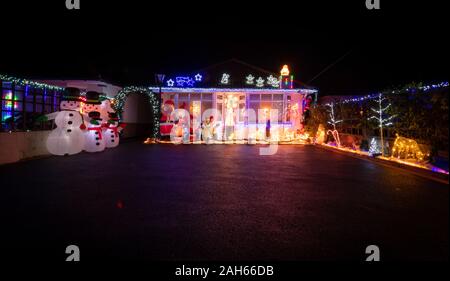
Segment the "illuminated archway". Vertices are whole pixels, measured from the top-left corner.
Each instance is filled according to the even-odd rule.
[[[131,87],[126,87],[120,90],[116,96],[114,97],[114,101],[113,106],[118,115],[121,120],[125,103],[126,100],[130,94],[141,94],[149,96],[149,101],[152,107],[153,127],[152,138],[159,138],[160,130],[160,101],[158,95],[147,88],[141,87],[129,86]]]

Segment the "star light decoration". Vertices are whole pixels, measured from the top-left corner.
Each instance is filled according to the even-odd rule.
[[[280,81],[275,77],[273,75],[269,75],[271,76],[267,77],[267,84],[268,84],[275,88],[279,87],[279,85]]]
[[[259,77],[256,81],[256,87],[264,87],[264,84],[265,80],[261,77]]]
[[[168,80],[167,81],[167,86],[169,87],[173,87],[175,82],[173,81],[175,80],[170,79]]]
[[[187,77],[182,77],[180,76],[175,78],[177,86],[182,87],[188,86],[189,87],[193,87],[195,82],[191,77],[185,76]]]
[[[254,79],[256,78],[252,75],[250,73],[247,77],[246,75],[246,84],[251,85],[255,84],[254,83]]]
[[[196,82],[197,81],[202,81],[202,75],[198,73],[198,75],[197,73],[194,77]]]

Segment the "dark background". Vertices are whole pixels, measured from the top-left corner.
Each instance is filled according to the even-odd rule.
[[[197,69],[232,58],[236,58],[272,71],[278,71],[283,64],[289,64],[296,79],[319,88],[321,95],[334,94],[350,94],[378,90],[414,81],[436,82],[447,79],[448,52],[446,8],[437,1],[394,1],[381,0],[381,10],[366,10],[365,0],[353,1],[203,1],[129,1],[81,0],[81,10],[65,10],[65,0],[53,1],[18,1],[0,4],[2,19],[2,35],[0,41],[0,73],[30,78],[81,79],[102,79],[121,85],[143,85],[154,84],[154,72],[172,74],[193,72]],[[329,66],[328,70],[316,77],[323,70]]]

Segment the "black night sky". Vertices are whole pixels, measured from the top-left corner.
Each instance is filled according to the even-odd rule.
[[[448,80],[445,70],[448,64],[447,22],[444,8],[425,1],[414,3],[410,1],[398,1],[398,6],[391,6],[393,1],[381,0],[381,11],[367,10],[364,1],[310,1],[316,4],[299,4],[295,1],[268,2],[256,1],[214,1],[180,4],[174,1],[158,4],[148,1],[81,1],[81,11],[67,11],[63,1],[46,1],[23,1],[13,4],[2,3],[2,28],[0,73],[30,78],[79,79],[102,79],[121,85],[146,85],[154,83],[154,73],[187,73],[228,59],[235,58],[272,71],[278,71],[281,65],[288,64],[298,80],[319,88],[321,95],[334,94],[349,94],[377,90],[413,81],[424,81],[428,82]]]

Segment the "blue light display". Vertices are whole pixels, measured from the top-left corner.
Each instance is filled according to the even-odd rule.
[[[191,77],[176,77],[175,79],[177,87],[193,87],[195,82]]]
[[[175,86],[180,88],[193,87],[194,87],[196,82],[201,82],[203,78],[203,76],[202,75],[198,73],[193,78],[190,76],[178,76],[173,79],[172,78],[166,81],[168,87],[173,87]]]

